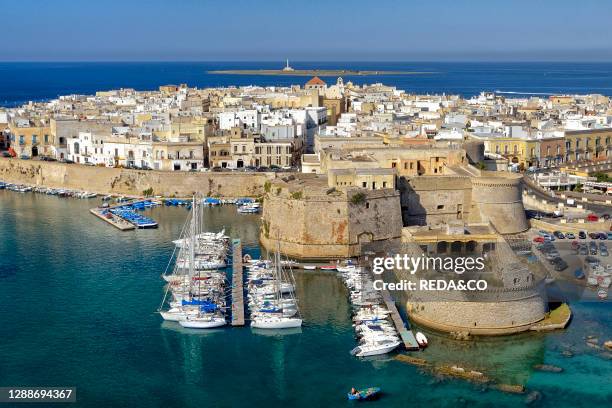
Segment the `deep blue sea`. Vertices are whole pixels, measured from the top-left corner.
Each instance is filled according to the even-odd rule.
[[[507,394],[462,381],[442,379],[390,358],[363,361],[348,355],[355,344],[346,290],[334,273],[301,272],[296,274],[297,292],[305,324],[300,331],[283,335],[255,331],[247,327],[222,329],[204,332],[182,329],[177,323],[165,322],[155,313],[163,294],[162,274],[172,253],[171,240],[177,238],[188,212],[184,208],[162,207],[147,212],[161,224],[158,230],[118,231],[87,212],[100,201],[71,199],[0,191],[0,386],[77,386],[77,407],[265,407],[351,407],[345,396],[350,387],[381,386],[385,392],[380,400],[366,404],[373,407],[523,407],[526,396]],[[567,330],[546,334],[534,333],[463,343],[426,330],[431,346],[417,356],[442,364],[456,364],[481,371],[503,383],[527,385],[528,390],[541,392],[541,399],[530,406],[564,408],[612,406],[612,354],[586,345],[585,336],[592,335],[602,341],[612,338],[612,315],[609,303],[575,300],[571,305],[575,317]],[[248,253],[258,256],[258,215],[237,215],[234,206],[206,209],[205,222],[211,231],[225,227],[230,236],[242,238]],[[531,366],[542,363],[558,365],[565,370],[559,374],[536,372]],[[571,358],[561,354],[570,350]]]
[[[96,91],[126,87],[142,90],[156,89],[159,85],[185,83],[190,86],[205,87],[237,85],[282,85],[303,84],[310,78],[291,76],[264,76],[208,74],[212,70],[243,69],[281,69],[284,65],[284,61],[276,62],[168,62],[90,63],[59,62],[47,63],[0,63],[0,105],[11,106],[28,102],[53,98],[65,94],[92,94]],[[470,96],[483,91],[494,91],[543,94],[562,93],[582,94],[593,93],[612,95],[612,63],[454,63],[349,62],[305,62],[295,61],[290,63],[296,69],[321,69],[392,70],[428,72],[422,75],[347,76],[343,79],[358,84],[380,82],[414,93],[446,93]],[[334,83],[336,78],[322,77],[329,83]]]

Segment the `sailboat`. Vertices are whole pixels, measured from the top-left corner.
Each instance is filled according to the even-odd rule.
[[[227,239],[223,231],[218,234],[202,232],[200,206],[201,201],[193,197],[190,216],[183,229],[180,240],[174,241],[175,245],[176,261],[172,274],[164,274],[163,278],[168,282],[167,288],[159,311],[164,320],[177,321],[182,327],[201,329],[220,327],[225,325],[226,321],[223,312],[225,305],[225,295],[224,290],[225,274],[219,271],[211,270],[201,260],[211,256],[224,260],[227,253],[226,243]],[[167,301],[170,305],[170,310],[161,310]]]
[[[261,329],[284,329],[301,327],[302,321],[298,311],[293,289],[294,285],[290,283],[284,286],[288,282],[283,282],[283,278],[284,274],[280,257],[280,248],[278,242],[273,267],[272,282],[267,288],[273,289],[254,293],[251,304],[257,308],[252,313],[251,327]],[[283,298],[284,292],[288,295],[289,299]],[[259,302],[263,302],[263,307],[259,307]],[[273,295],[273,299],[264,299]],[[269,302],[266,307],[266,300]]]

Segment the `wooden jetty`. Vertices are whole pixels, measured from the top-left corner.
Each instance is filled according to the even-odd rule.
[[[245,326],[244,305],[243,273],[242,247],[240,239],[232,239],[232,264],[233,268],[232,275],[232,326]]]
[[[413,333],[411,329],[406,326],[388,290],[382,290],[381,292],[385,303],[388,309],[391,313],[391,317],[395,327],[397,331],[400,335],[406,350],[419,350],[419,346]]]
[[[111,214],[111,218],[108,218],[101,213],[104,211],[109,209],[100,207],[90,209],[90,213],[119,229],[123,231],[136,229],[135,225],[126,221],[121,218]]]

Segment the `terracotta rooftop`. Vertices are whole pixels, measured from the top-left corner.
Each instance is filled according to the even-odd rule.
[[[306,85],[326,85],[326,83],[317,76],[315,76],[306,83]]]

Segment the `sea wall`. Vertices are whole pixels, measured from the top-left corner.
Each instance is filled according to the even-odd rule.
[[[220,173],[143,171],[139,170],[99,167],[82,165],[0,158],[0,180],[8,182],[43,186],[55,188],[78,189],[104,194],[141,195],[143,191],[151,188],[154,195],[183,197],[190,196],[196,191],[207,196],[234,197],[259,196],[263,194],[265,182],[281,175],[276,173]]]
[[[407,302],[407,308],[411,321],[443,332],[460,332],[465,331],[475,335],[505,335],[529,330],[534,324],[544,319],[547,310],[544,300],[536,294],[525,298],[496,302],[437,301],[417,302]]]

